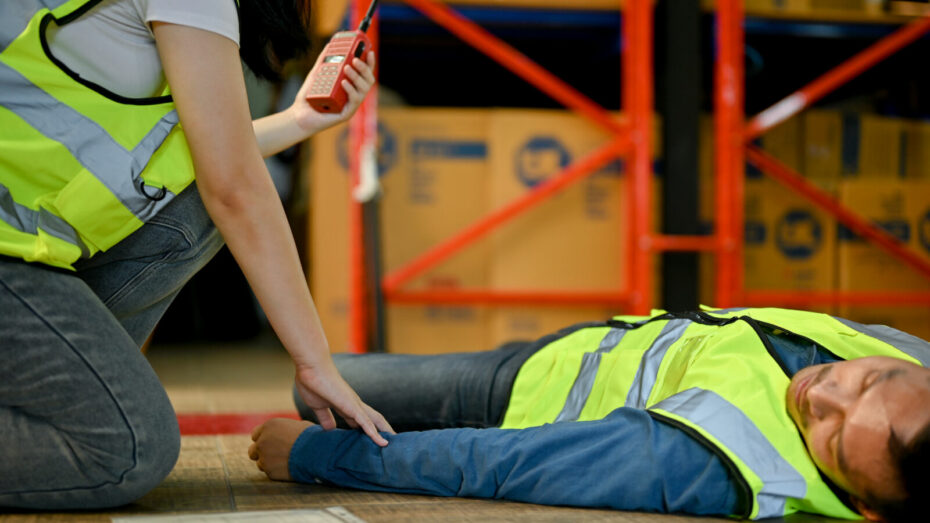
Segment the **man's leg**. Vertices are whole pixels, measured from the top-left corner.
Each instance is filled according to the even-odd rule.
[[[133,501],[152,489],[169,473],[177,459],[180,442],[176,418],[164,390],[136,344],[88,285],[72,274],[0,256],[0,424],[0,506],[49,509],[96,508],[115,506]]]
[[[334,359],[341,374],[365,402],[380,412],[397,431],[422,430],[457,427],[492,427],[500,423],[509,398],[515,376],[521,366],[537,349],[537,345],[529,342],[512,342],[493,351],[431,355],[377,354],[335,354]],[[316,421],[311,410],[295,395],[295,402],[303,418]]]
[[[139,346],[144,342],[184,284],[210,260],[223,245],[223,241],[205,210],[195,183],[176,197],[174,201],[140,229],[108,251],[76,264],[78,276],[86,282],[108,307]]]

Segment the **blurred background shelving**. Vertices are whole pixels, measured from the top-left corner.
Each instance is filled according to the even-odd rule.
[[[401,1],[385,0],[379,10],[381,109],[382,217],[385,265],[388,270],[527,186],[503,181],[528,176],[519,165],[541,178],[595,147],[605,135],[482,54],[463,43]],[[873,189],[869,205],[855,200],[873,174],[852,172],[851,157],[889,171],[876,176],[891,202],[895,194],[920,193],[930,173],[923,147],[930,151],[930,68],[925,66],[930,40],[925,37],[820,101],[813,110],[773,130],[758,141],[766,150],[861,207],[889,211]],[[666,233],[687,234],[706,232],[712,168],[712,112],[715,20],[712,3],[662,0],[655,3],[656,171],[661,180],[655,220]],[[930,10],[927,2],[894,2],[802,0],[751,1],[746,4],[746,114],[755,114],[835,65]],[[467,284],[573,286],[619,285],[622,246],[607,250],[596,267],[584,266],[582,248],[594,249],[594,242],[545,247],[542,239],[553,226],[572,238],[593,237],[604,243],[605,231],[622,228],[617,196],[623,189],[622,164],[613,164],[544,210],[478,246],[478,250],[416,282],[419,287],[456,288]],[[620,107],[622,15],[614,0],[460,0],[449,4],[612,112]],[[347,194],[345,128],[325,132],[299,153],[291,152],[287,162],[292,170],[290,206],[298,232],[306,214],[311,218],[304,250],[313,292],[335,351],[345,348],[346,287],[343,195]],[[843,230],[788,194],[751,180],[747,219],[747,282],[790,289],[841,288]],[[472,350],[488,348],[509,337],[530,337],[574,321],[608,314],[610,307],[581,308],[525,307],[494,312],[483,306],[391,306],[388,317],[389,350],[420,352],[445,348]],[[655,303],[670,309],[693,307],[700,301],[713,303],[707,258],[682,253],[666,255],[655,263],[664,285],[655,291]],[[317,49],[346,22],[346,3],[322,2],[316,8]],[[930,327],[930,308],[909,307],[859,317],[891,324],[906,316],[903,328]],[[918,221],[919,210],[902,210],[916,202],[901,205],[901,216],[911,212],[908,240],[927,255],[930,227]],[[530,251],[525,255],[509,254],[506,249],[529,237]],[[888,285],[924,285],[925,280],[910,274]],[[875,263],[897,274],[909,270],[881,257]],[[815,222],[794,219],[794,229],[783,221],[805,209]],[[254,85],[253,92],[288,92],[279,86]],[[560,222],[555,207],[577,216]],[[858,314],[854,309],[825,307],[829,312]],[[759,172],[749,167],[748,176],[755,181]],[[817,235],[802,230],[814,223]]]

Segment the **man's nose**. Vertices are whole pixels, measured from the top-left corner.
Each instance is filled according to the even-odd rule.
[[[838,412],[845,412],[854,400],[854,395],[852,394],[834,380],[825,380],[811,386],[808,390],[807,394],[810,407],[811,415],[819,419]]]

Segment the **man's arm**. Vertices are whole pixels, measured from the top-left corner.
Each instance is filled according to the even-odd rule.
[[[387,436],[391,444],[381,449],[359,433],[346,431],[324,432],[315,426],[300,434],[290,451],[289,472],[294,480],[308,482],[320,481],[358,489],[451,496],[507,499],[534,503],[697,514],[739,514],[738,490],[721,461],[702,445],[674,427],[656,421],[643,411],[621,407],[603,420],[553,424],[521,430],[483,429],[454,429],[403,433]]]

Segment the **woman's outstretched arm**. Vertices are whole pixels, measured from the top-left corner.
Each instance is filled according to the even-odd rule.
[[[306,283],[288,222],[263,161],[250,118],[238,49],[234,42],[220,35],[182,25],[155,23],[154,34],[162,62],[191,151],[199,190],[205,206],[251,286],[277,335],[295,362],[297,386],[304,400],[315,410],[325,428],[335,428],[332,407],[353,426],[358,426],[380,446],[388,443],[377,431],[391,428],[381,415],[362,402],[341,377],[333,364],[328,345]]]

